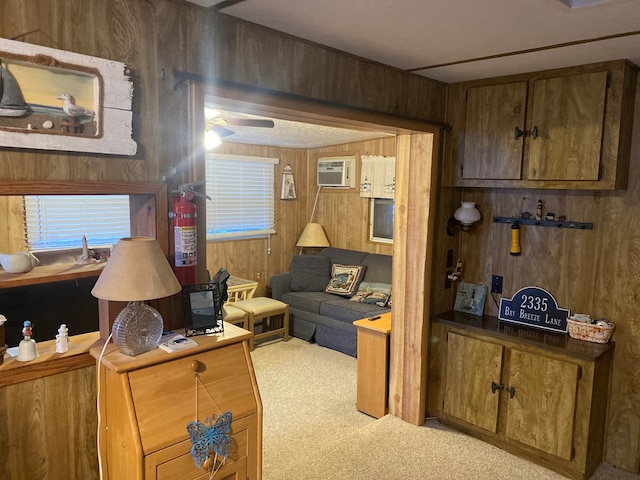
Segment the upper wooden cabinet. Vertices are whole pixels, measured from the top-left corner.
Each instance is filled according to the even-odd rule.
[[[637,68],[625,60],[579,67],[450,85],[448,122],[452,125],[445,152],[444,186],[453,186],[591,189],[625,189],[627,181]]]

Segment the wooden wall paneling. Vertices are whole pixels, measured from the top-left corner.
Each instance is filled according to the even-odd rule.
[[[628,189],[622,197],[610,193],[602,196],[598,210],[603,217],[602,234],[602,249],[597,264],[598,294],[603,284],[610,286],[597,296],[606,308],[605,313],[617,325],[613,338],[616,344],[613,360],[605,451],[605,459],[616,465],[636,473],[640,472],[640,414],[636,406],[640,403],[640,321],[638,315],[640,308],[640,299],[637,293],[640,289],[640,81],[637,87]]]
[[[0,477],[15,480],[40,480],[58,478],[73,480],[98,479],[96,439],[97,428],[95,367],[91,366],[4,387],[0,389],[0,448],[5,454],[0,457]]]
[[[338,104],[407,116],[409,90],[408,77],[412,79],[411,86],[426,97],[443,100],[445,93],[445,84],[420,77],[334,50],[330,48],[287,35],[222,14],[216,14],[216,44],[220,46],[216,58],[216,78],[294,94]],[[439,122],[445,120],[441,101],[434,100],[417,108],[411,105],[415,118]],[[297,76],[291,73],[292,68],[297,71],[313,72],[314,76]]]

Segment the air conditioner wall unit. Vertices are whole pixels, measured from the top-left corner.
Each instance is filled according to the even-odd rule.
[[[355,188],[355,156],[347,156],[345,157],[321,157],[318,159],[317,172],[317,180],[318,186],[325,187]]]

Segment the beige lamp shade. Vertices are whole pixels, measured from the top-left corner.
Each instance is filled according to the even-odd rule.
[[[299,247],[326,247],[331,246],[322,227],[319,223],[308,223],[305,228],[296,245]]]
[[[182,288],[175,275],[168,261],[156,240],[150,237],[128,237],[118,241],[106,265],[91,292],[97,298],[113,301],[143,301],[166,297],[178,293]]]

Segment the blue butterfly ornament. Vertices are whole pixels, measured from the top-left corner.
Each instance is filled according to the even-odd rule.
[[[196,467],[199,468],[207,459],[210,453],[214,452],[225,459],[227,458],[230,444],[230,426],[232,419],[232,412],[224,412],[219,417],[213,416],[205,419],[205,423],[197,421],[188,422],[187,429],[192,444],[191,455],[194,460]]]

